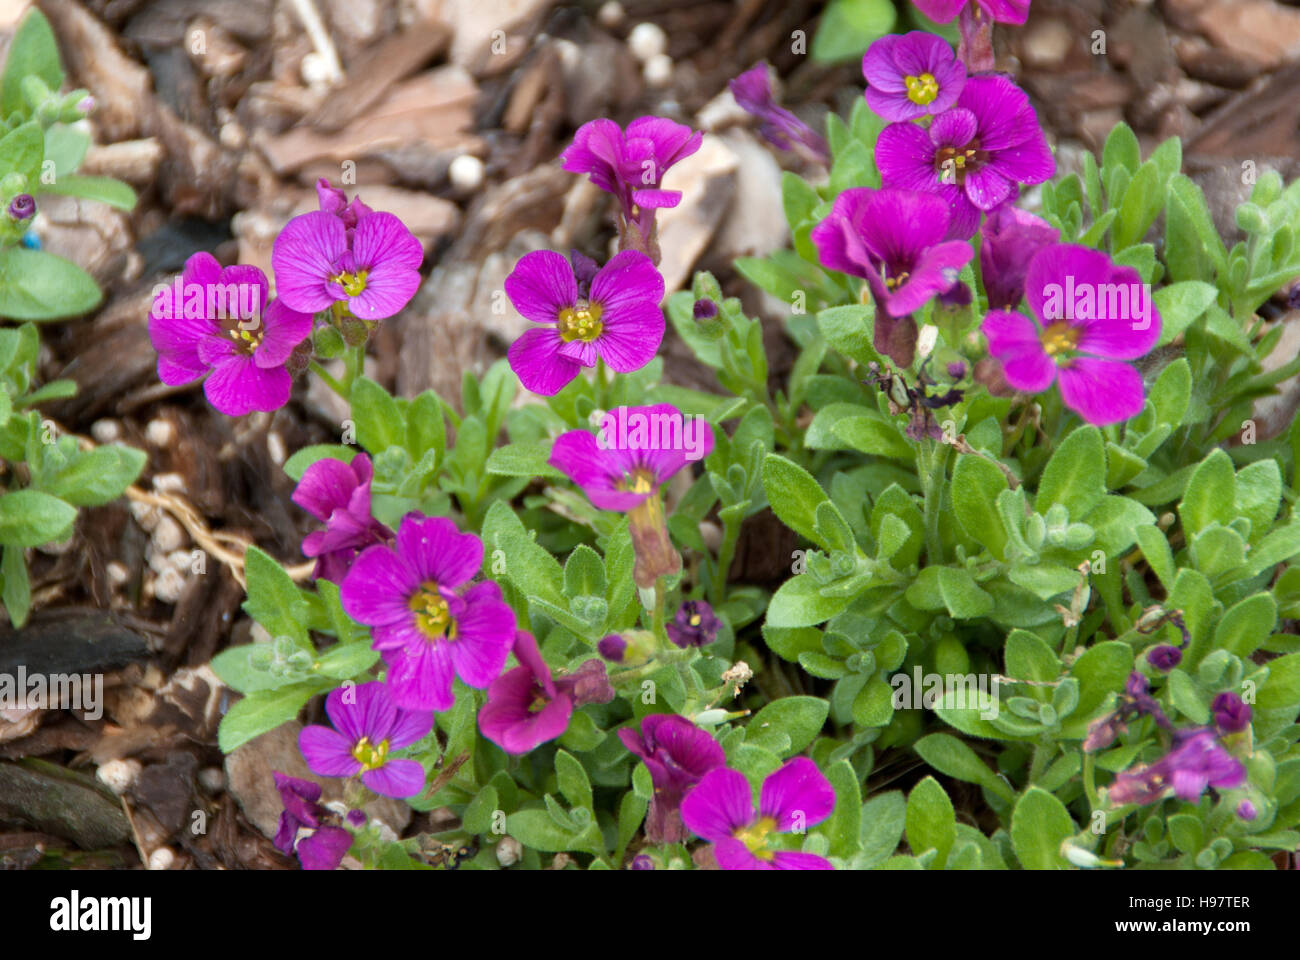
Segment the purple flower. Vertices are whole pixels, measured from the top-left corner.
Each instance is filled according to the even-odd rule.
[[[737,104],[760,121],[760,134],[774,146],[784,151],[802,147],[824,165],[829,166],[831,159],[829,148],[825,140],[788,110],[779,106],[774,99],[767,64],[760,63],[730,81],[729,87]]]
[[[1025,280],[1030,260],[1041,248],[1058,243],[1059,231],[1047,222],[1008,203],[989,214],[981,230],[980,258],[981,274],[990,309],[1015,310],[1024,296]]]
[[[413,744],[427,735],[432,727],[432,715],[428,711],[399,709],[385,683],[371,682],[356,686],[335,689],[326,697],[326,712],[335,729],[317,725],[307,726],[300,732],[299,747],[309,768],[319,776],[348,777],[360,775],[362,784],[376,793],[397,798],[413,797],[424,788],[425,769],[415,760],[389,758],[391,752]]]
[[[1251,725],[1252,708],[1244,702],[1240,696],[1232,692],[1222,692],[1216,696],[1212,703],[1215,725],[1221,733],[1228,734],[1241,732]]]
[[[681,192],[661,189],[662,178],[673,165],[698,151],[703,135],[665,118],[646,116],[632,121],[624,131],[612,120],[601,118],[585,123],[576,131],[573,143],[562,154],[563,170],[588,174],[593,183],[616,196],[621,204],[623,225],[635,227],[642,241],[641,249],[653,249],[654,220],[656,209],[676,207],[681,199]]]
[[[260,269],[248,265],[223,268],[209,253],[191,255],[175,284],[157,291],[149,321],[149,336],[159,355],[157,368],[160,381],[171,386],[191,383],[207,375],[203,388],[210,403],[226,415],[241,416],[255,410],[273,412],[289,400],[293,380],[285,365],[295,348],[311,333],[312,317],[291,309],[279,299],[267,304],[268,282]]]
[[[915,312],[937,294],[943,293],[957,284],[960,270],[974,256],[970,244],[960,240],[943,241],[949,227],[949,212],[942,200],[932,194],[908,190],[862,188],[845,189],[836,199],[830,215],[812,230],[811,237],[823,266],[867,280],[877,303],[892,317],[901,317]]]
[[[633,859],[631,863],[630,869],[635,870],[655,870],[655,865],[653,860],[649,855],[643,854],[638,854]]]
[[[1166,673],[1172,670],[1180,664],[1182,659],[1182,650],[1178,647],[1166,644],[1154,647],[1147,652],[1147,661],[1150,666],[1159,671]]]
[[[862,67],[868,86],[865,95],[867,103],[876,114],[889,121],[909,121],[931,114],[940,114],[954,105],[966,82],[966,70],[946,40],[931,33],[917,31],[902,35],[887,35],[874,42],[864,56]]]
[[[1076,245],[1057,245],[1040,250],[1031,261],[1026,279],[1026,297],[1041,326],[1019,313],[996,310],[989,313],[981,326],[993,355],[1001,362],[1007,382],[1018,390],[1034,393],[1045,391],[1059,377],[1063,402],[1091,424],[1102,425],[1123,421],[1139,413],[1145,404],[1142,376],[1128,363],[1115,362],[1141,357],[1154,347],[1160,335],[1161,320],[1147,289],[1133,268],[1114,265],[1104,253]]]
[[[372,465],[368,456],[358,453],[349,464],[329,457],[315,462],[304,472],[291,498],[298,505],[326,524],[326,530],[309,533],[301,545],[304,555],[318,559],[312,576],[340,583],[359,552],[370,545],[392,542],[394,532],[371,516],[371,493]]]
[[[483,542],[472,533],[461,534],[448,518],[425,518],[413,513],[403,517],[394,546],[371,545],[357,557],[341,585],[341,604],[351,618],[372,627],[373,647],[381,652],[389,670],[386,678],[397,706],[410,709],[445,711],[455,702],[452,687],[455,676],[473,688],[486,688],[498,675],[510,651],[516,631],[515,617],[496,583],[488,580],[462,590],[482,566]]]
[[[678,648],[702,647],[711,643],[716,639],[721,623],[708,603],[702,600],[688,600],[681,605],[671,622],[664,625],[669,638]]]
[[[346,228],[344,214],[321,211],[307,213],[291,219],[274,243],[272,260],[280,298],[294,309],[313,314],[343,304],[361,320],[376,320],[394,316],[411,300],[419,286],[424,249],[396,215],[381,212],[359,217],[353,230]]]
[[[511,302],[526,319],[544,325],[527,330],[508,350],[509,363],[525,387],[536,394],[554,395],[572,380],[582,367],[594,367],[599,356],[616,372],[632,372],[648,364],[658,351],[666,326],[660,303],[664,294],[664,281],[647,255],[633,250],[617,254],[591,279],[589,296],[580,289],[572,264],[559,254],[549,251],[534,251],[521,259],[504,284]]]
[[[1031,0],[975,0],[980,11],[993,21],[1018,25],[1026,22]],[[966,7],[969,0],[914,0],[916,7],[928,18],[938,23],[948,23]]]
[[[718,306],[713,300],[706,298],[702,298],[695,301],[693,305],[693,317],[696,321],[709,320],[715,318],[718,314]]]
[[[1257,807],[1248,799],[1243,799],[1238,805],[1236,809],[1236,813],[1239,818],[1248,821],[1252,821],[1256,819],[1258,815]]]
[[[606,703],[613,699],[614,691],[608,681],[603,663],[594,659],[587,661],[571,675],[554,679],[531,633],[521,630],[516,633],[513,650],[520,665],[496,677],[488,688],[487,701],[479,714],[479,725],[483,735],[510,754],[524,754],[543,743],[561,736],[566,731],[574,708],[587,703]]]
[[[605,415],[600,437],[585,430],[568,431],[555,440],[548,462],[581,487],[594,505],[604,510],[629,511],[656,495],[658,488],[690,462],[705,458],[712,452],[714,441],[711,427],[701,418],[685,417],[669,403],[643,407],[622,407]]]
[[[11,200],[8,210],[8,214],[11,219],[17,222],[24,221],[34,216],[36,211],[36,204],[33,196],[26,194],[19,194]]]
[[[654,790],[646,822],[647,840],[653,844],[683,842],[688,835],[683,825],[680,810],[683,796],[709,772],[725,765],[725,754],[720,744],[708,733],[684,718],[675,715],[651,714],[642,718],[639,731],[629,728],[619,729],[618,735],[628,750],[643,761],[651,774]]]
[[[1126,730],[1129,722],[1140,716],[1151,716],[1158,726],[1166,730],[1172,730],[1173,726],[1158,703],[1148,692],[1149,684],[1147,678],[1137,671],[1132,671],[1126,681],[1125,689],[1119,696],[1117,709],[1093,722],[1082,745],[1084,752],[1095,752],[1110,746],[1118,735]]]
[[[1196,801],[1208,786],[1221,790],[1236,788],[1244,782],[1246,775],[1245,767],[1224,748],[1209,728],[1175,731],[1172,748],[1166,755],[1150,765],[1141,765],[1119,774],[1107,793],[1110,802],[1115,805],[1131,803],[1146,804],[1158,800],[1172,787],[1176,796],[1185,801]]]
[[[339,217],[348,231],[354,230],[360,220],[372,214],[372,210],[357,197],[350,202],[342,189],[332,187],[327,179],[321,178],[316,181],[316,188],[320,210]]]
[[[714,856],[720,868],[726,870],[757,869],[781,869],[788,870],[833,869],[828,861],[814,854],[770,849],[769,840],[772,833],[800,832],[825,820],[835,807],[835,792],[830,783],[811,760],[798,756],[767,777],[762,786],[759,808],[755,814],[749,780],[740,773],[726,768],[711,770],[686,796],[681,805],[681,816],[686,826],[702,838],[713,842]]]
[[[273,844],[283,853],[290,856],[296,852],[304,870],[332,870],[337,868],[351,846],[353,838],[349,831],[334,823],[336,816],[318,802],[322,792],[320,784],[273,771],[273,777],[284,807]],[[359,811],[350,811],[347,820],[355,826],[363,825],[365,818]],[[298,838],[303,831],[308,831],[306,835]]]
[[[602,657],[615,663],[622,663],[626,652],[627,643],[620,635],[612,634],[602,638],[597,645],[597,649]]]
[[[941,196],[951,209],[950,236],[969,239],[978,227],[980,211],[991,211],[1015,196],[1018,183],[1042,183],[1055,173],[1055,163],[1026,94],[1003,76],[975,76],[968,78],[955,107],[935,117],[928,130],[912,123],[893,123],[881,131],[874,154],[885,186],[927,191]]]

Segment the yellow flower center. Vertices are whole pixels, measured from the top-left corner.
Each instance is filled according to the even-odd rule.
[[[558,330],[563,341],[568,342],[579,340],[592,343],[601,334],[603,327],[601,320],[602,308],[599,303],[591,303],[587,305],[561,310],[558,319]]]
[[[641,494],[647,494],[654,491],[654,478],[649,472],[643,469],[636,469],[618,486],[625,491]]]
[[[908,280],[911,275],[907,272],[902,272],[896,277],[886,277],[885,280],[886,287],[890,290],[896,290]]]
[[[228,334],[234,342],[237,348],[250,355],[260,346],[263,338],[264,328],[260,322],[252,329],[245,329],[238,325],[228,330]]]
[[[383,740],[377,745],[372,745],[367,737],[363,737],[353,748],[352,755],[362,766],[365,771],[381,768],[386,762],[389,749],[389,740]]]
[[[761,817],[752,825],[739,829],[734,833],[734,837],[742,842],[750,852],[760,859],[767,861],[774,859],[775,854],[767,848],[768,835],[774,831],[777,825],[775,820],[770,817]]]
[[[696,627],[700,625],[702,617],[698,614],[693,614],[689,619],[690,625]]]
[[[439,592],[436,583],[428,582],[411,597],[408,606],[415,614],[417,628],[427,637],[432,640],[444,639],[456,640],[456,623],[450,612],[449,605]]]
[[[355,297],[361,294],[366,288],[368,271],[362,270],[355,273],[340,273],[331,278],[332,281],[340,284],[349,297]]]
[[[1070,324],[1065,321],[1059,321],[1046,329],[1041,336],[1041,343],[1046,353],[1053,357],[1075,350],[1081,334],[1081,328]]]
[[[936,99],[939,91],[938,81],[931,73],[924,73],[919,76],[908,75],[904,78],[908,98],[917,105],[928,105]]]
[[[936,157],[936,170],[939,174],[941,182],[947,184],[962,184],[969,167],[974,167],[978,148],[973,145],[969,145],[965,148],[945,147],[938,151]]]

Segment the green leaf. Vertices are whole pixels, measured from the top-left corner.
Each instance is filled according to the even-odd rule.
[[[1286,708],[1293,708],[1300,703],[1300,653],[1291,653],[1268,662],[1269,677],[1259,688],[1257,692],[1256,706],[1262,711]]]
[[[486,469],[489,474],[506,476],[529,477],[542,477],[550,479],[563,479],[565,475],[547,462],[551,452],[551,441],[530,441],[512,443],[494,450],[487,460]]]
[[[1182,423],[1190,403],[1192,380],[1190,365],[1185,357],[1180,357],[1163,370],[1152,387],[1148,398],[1155,409],[1157,423],[1167,424],[1172,428],[1178,428]]]
[[[76,509],[61,499],[46,493],[30,489],[23,489],[0,496],[0,544],[15,547],[33,547],[63,538],[70,532],[76,518]]]
[[[1294,520],[1268,534],[1251,552],[1249,556],[1247,570],[1248,576],[1254,576],[1290,559],[1300,553],[1300,521]]]
[[[932,849],[937,851],[935,862],[936,868],[942,868],[956,838],[956,824],[954,808],[944,789],[933,776],[927,776],[913,788],[907,800],[906,813],[906,835],[908,843],[914,853],[919,854]]]
[[[816,511],[819,504],[830,499],[811,474],[792,461],[775,454],[768,454],[764,461],[762,473],[763,486],[773,510],[784,523],[797,533],[820,546],[827,547],[816,530]]]
[[[1225,612],[1216,627],[1213,646],[1245,659],[1255,652],[1268,639],[1277,621],[1277,606],[1272,594],[1261,592],[1240,601]]]
[[[1158,345],[1166,345],[1203,315],[1218,297],[1218,289],[1212,284],[1202,281],[1188,280],[1169,285],[1155,291],[1152,296],[1161,319],[1161,332]]]
[[[993,598],[978,586],[969,572],[965,568],[938,567],[938,583],[941,597],[950,615],[956,619],[972,619],[985,616],[993,610],[994,604]]]
[[[945,775],[983,786],[1011,803],[1015,797],[1014,792],[966,743],[948,733],[934,733],[920,739],[913,745],[916,751],[927,764]]]
[[[862,814],[863,808],[859,781],[856,772],[847,758],[830,766],[824,773],[836,791],[836,804],[830,817],[821,828],[829,842],[829,852],[833,857],[850,858],[859,851]]]
[[[42,184],[40,192],[46,194],[55,194],[97,201],[125,211],[133,210],[137,201],[135,191],[127,184],[112,178],[95,176],[57,175],[53,183]]]
[[[46,491],[76,506],[100,506],[117,498],[138,478],[147,460],[146,454],[140,450],[119,445],[106,445],[87,451],[80,451],[71,462],[55,474],[42,476],[40,486]]]
[[[563,829],[555,822],[547,811],[535,809],[520,810],[508,816],[506,824],[508,834],[526,846],[542,852],[559,852],[580,849],[581,840],[580,835]]]
[[[1177,570],[1172,552],[1165,534],[1155,526],[1148,525],[1134,529],[1135,538],[1148,564],[1167,590],[1172,589]]]
[[[564,574],[556,558],[534,540],[518,516],[508,503],[498,500],[492,504],[484,520],[482,537],[485,549],[485,562],[491,562],[495,549],[504,553],[505,576],[528,597],[537,597],[564,610],[568,606],[563,594]]]
[[[829,710],[829,702],[819,697],[803,696],[790,696],[775,700],[760,710],[746,726],[746,743],[765,748],[787,757],[802,752],[812,741],[824,726]],[[781,734],[789,745],[782,749],[782,738]]]
[[[820,586],[814,578],[807,574],[800,574],[785,581],[771,599],[764,627],[775,628],[812,627],[822,623],[841,612],[849,605],[850,597],[823,597],[820,592]]]
[[[99,305],[102,295],[94,280],[76,264],[48,253],[16,247],[0,249],[0,317],[18,320],[44,321],[85,314]]]
[[[284,636],[303,641],[307,640],[308,607],[301,592],[281,565],[256,546],[250,546],[245,553],[245,569],[248,597],[243,606],[244,611],[261,625],[274,637]]]
[[[1141,162],[1139,142],[1134,132],[1126,123],[1122,122],[1115,126],[1108,136],[1103,148],[1101,172],[1103,180],[1108,181],[1111,172],[1118,167],[1124,168],[1131,174],[1137,174]]]
[[[405,424],[400,410],[395,400],[377,382],[365,377],[359,377],[353,385],[351,392],[351,413],[356,425],[357,440],[371,455],[380,453],[391,446],[402,444],[405,437]]]
[[[864,366],[871,362],[881,363],[881,359],[874,347],[871,339],[873,328],[873,307],[865,305],[849,305],[828,308],[817,313],[817,322],[827,342],[838,352]]]
[[[380,654],[366,642],[346,642],[334,645],[322,654],[315,665],[315,669],[324,676],[340,680],[352,679],[367,671],[378,662]]]
[[[1236,475],[1236,490],[1235,513],[1251,521],[1250,539],[1251,543],[1258,543],[1270,528],[1277,514],[1281,502],[1283,481],[1280,467],[1276,459],[1264,459],[1242,468]]]
[[[842,417],[831,426],[832,433],[854,449],[862,453],[911,461],[915,458],[915,452],[893,424],[877,416]]]
[[[896,852],[905,830],[906,802],[901,791],[891,791],[871,798],[862,807],[860,821],[860,852],[854,863],[860,869],[866,869],[884,861]]]
[[[592,788],[587,774],[581,763],[565,750],[559,749],[555,756],[555,768],[560,791],[572,806],[591,809],[593,805]]]
[[[307,469],[313,464],[324,459],[336,459],[349,464],[358,451],[354,447],[330,444],[316,444],[301,448],[288,458],[283,469],[288,476],[295,481],[300,481]]]
[[[897,18],[897,12],[891,0],[834,0],[825,9],[812,45],[811,55],[816,62],[827,63],[860,57],[874,40],[892,31]]]
[[[1156,517],[1145,507],[1129,497],[1106,495],[1085,518],[1088,525],[1092,527],[1096,535],[1093,548],[1102,550],[1110,557],[1127,550],[1134,542],[1137,528],[1155,524]]]
[[[1061,443],[1048,462],[1040,482],[1035,502],[1035,510],[1040,514],[1045,514],[1050,506],[1059,503],[1067,507],[1070,519],[1077,521],[1085,517],[1105,494],[1105,479],[1106,471],[1105,450],[1101,432],[1094,426],[1078,427]]]
[[[35,193],[39,181],[44,153],[44,135],[40,124],[33,121],[19,126],[0,138],[0,171],[19,174],[26,179],[26,192]]]
[[[1235,473],[1231,459],[1223,449],[1215,448],[1197,467],[1188,482],[1179,507],[1179,515],[1189,540],[1206,527],[1215,522],[1227,527],[1233,518],[1236,495]]]
[[[993,463],[977,455],[960,456],[952,472],[951,493],[954,511],[961,526],[972,539],[986,548],[999,560],[1007,559],[1007,534],[999,515],[996,504],[999,493],[1008,488],[1007,478]]]
[[[1061,844],[1077,830],[1064,805],[1053,795],[1037,787],[1031,786],[1020,799],[1014,808],[1010,833],[1013,848],[1023,867],[1030,870],[1067,869],[1069,864],[1059,854]]]
[[[0,563],[0,596],[13,627],[20,628],[25,625],[29,613],[31,596],[30,585],[23,548],[5,545]]]
[[[311,697],[333,686],[333,681],[312,680],[277,689],[257,692],[246,696],[233,705],[222,718],[218,732],[218,743],[221,750],[227,754],[260,735],[296,718],[299,712]]]
[[[1122,250],[1141,241],[1164,207],[1165,193],[1163,178],[1154,163],[1149,162],[1139,167],[1126,190],[1112,233],[1114,249]]]
[[[1080,685],[1079,701],[1071,716],[1070,731],[1064,735],[1072,737],[1076,735],[1074,728],[1081,728],[1077,734],[1081,738],[1088,722],[1109,694],[1121,688],[1133,665],[1134,655],[1132,648],[1122,641],[1105,641],[1088,648],[1070,668],[1070,675],[1078,680]]]
[[[32,8],[22,20],[9,46],[9,50],[0,84],[0,116],[8,117],[28,108],[22,93],[22,80],[29,75],[39,77],[51,91],[58,91],[65,79],[60,63],[57,43],[47,20],[39,10]]]

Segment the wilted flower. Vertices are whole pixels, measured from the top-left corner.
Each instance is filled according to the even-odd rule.
[[[163,383],[174,386],[191,383],[205,376],[204,391],[211,405],[230,416],[241,416],[253,411],[274,411],[288,402],[293,380],[285,366],[294,350],[311,332],[312,317],[295,311],[278,299],[267,304],[268,282],[261,270],[251,266],[221,267],[213,256],[200,252],[190,257],[175,284],[157,291],[149,321],[149,336],[158,353],[157,374]]]
[[[1244,782],[1246,775],[1245,766],[1228,752],[1209,728],[1175,731],[1171,749],[1166,755],[1150,765],[1141,765],[1119,774],[1106,794],[1113,805],[1130,803],[1145,804],[1159,800],[1171,787],[1177,797],[1186,801],[1196,801],[1208,786],[1223,790],[1238,787]]]
[[[920,190],[938,194],[950,207],[949,237],[970,238],[978,228],[980,211],[992,211],[1016,195],[1018,184],[1036,184],[1051,178],[1056,166],[1035,113],[1024,93],[1004,76],[975,76],[968,79],[954,107],[935,117],[928,130],[909,122],[889,124],[880,134],[874,155],[885,187]]]
[[[981,229],[980,260],[981,276],[990,309],[1014,311],[1024,297],[1025,280],[1031,258],[1042,248],[1057,243],[1060,232],[1049,223],[1008,203],[989,214]]]
[[[711,643],[716,639],[721,623],[708,603],[702,600],[688,600],[681,605],[673,619],[664,626],[670,639],[678,648],[702,647]]]
[[[721,746],[710,734],[678,715],[652,714],[642,718],[639,732],[630,728],[619,729],[618,735],[628,750],[645,762],[652,778],[654,791],[646,822],[647,839],[652,843],[676,843],[687,839],[679,808],[684,794],[710,771],[725,765],[725,755]]]
[[[338,867],[353,842],[352,833],[336,823],[337,817],[319,802],[322,792],[321,786],[314,782],[273,771],[273,778],[284,807],[273,843],[284,855],[297,855],[305,870],[332,870]],[[354,826],[362,826],[366,820],[364,814],[356,810],[348,812],[347,821]]]
[[[981,324],[992,354],[1001,362],[1006,380],[1018,390],[1034,393],[1045,391],[1059,377],[1062,398],[1066,406],[1080,414],[1089,423],[1103,425],[1124,421],[1140,412],[1145,402],[1141,374],[1125,361],[1143,356],[1154,347],[1160,336],[1161,318],[1135,269],[1116,265],[1103,253],[1076,245],[1058,245],[1041,249],[1031,261],[1026,279],[1026,297],[1041,326],[1019,313],[993,310]]]
[[[606,703],[613,699],[614,691],[608,681],[603,663],[594,659],[587,661],[573,674],[554,679],[530,632],[519,630],[512,649],[520,665],[496,677],[489,686],[486,703],[479,713],[479,726],[483,735],[510,754],[525,754],[542,743],[560,737],[566,730],[575,707],[588,703]]]
[[[1173,726],[1158,703],[1148,692],[1149,684],[1146,677],[1134,670],[1126,680],[1125,689],[1120,695],[1118,706],[1115,710],[1093,722],[1082,745],[1084,752],[1095,752],[1110,746],[1118,735],[1127,729],[1127,724],[1139,716],[1151,716],[1158,726],[1166,730],[1172,730]]]
[[[691,831],[713,843],[713,853],[719,867],[725,870],[754,869],[832,870],[829,861],[815,854],[771,849],[770,841],[774,833],[800,832],[818,824],[829,817],[835,806],[834,788],[811,760],[797,756],[767,777],[762,786],[759,809],[755,813],[749,780],[741,773],[725,768],[712,770],[687,794],[681,805],[682,820]]]
[[[614,634],[604,636],[597,644],[597,649],[601,656],[612,662],[621,663],[627,648],[627,643],[621,636]]]
[[[359,220],[373,213],[372,209],[362,202],[358,196],[349,201],[343,190],[332,186],[326,178],[319,178],[316,183],[316,189],[320,210],[339,217],[348,231],[354,230]]]
[[[310,465],[303,474],[290,499],[326,525],[326,529],[312,532],[303,540],[302,549],[305,556],[318,558],[312,577],[341,582],[353,560],[362,549],[375,544],[392,542],[392,530],[371,516],[371,497],[372,463],[366,454],[357,454],[349,464],[332,458],[325,458]]]
[[[451,520],[408,514],[401,522],[394,546],[377,545],[367,548],[355,560],[342,583],[340,597],[343,608],[354,620],[372,627],[373,647],[381,652],[390,669],[386,677],[395,702],[403,708],[444,711],[454,703],[453,680],[457,676],[469,686],[484,689],[498,676],[516,635],[515,617],[495,582],[487,581],[465,588],[482,566],[483,542],[472,533],[459,533]]]
[[[942,113],[954,104],[966,82],[966,70],[946,40],[931,33],[917,31],[902,35],[887,35],[875,41],[864,55],[862,67],[868,86],[865,93],[866,102],[876,114],[889,121],[909,121],[931,114]]]
[[[424,788],[425,772],[421,764],[413,760],[391,758],[390,753],[417,742],[428,734],[432,727],[432,715],[429,711],[399,709],[394,703],[387,685],[378,681],[335,689],[326,697],[326,712],[335,729],[315,725],[304,728],[299,735],[299,747],[309,768],[318,775],[333,777],[360,777],[366,787],[378,794],[399,798],[415,796]]]
[[[369,321],[391,317],[407,305],[419,287],[423,248],[398,217],[388,212],[370,213],[357,219],[353,230],[344,223],[347,209],[360,216],[360,209],[352,205],[338,213],[315,211],[292,218],[273,244],[272,259],[279,297],[296,310],[314,314],[344,303],[353,316]]]
[[[1223,734],[1238,733],[1250,726],[1252,714],[1251,707],[1245,703],[1239,695],[1233,692],[1227,691],[1217,695],[1211,704],[1216,728]]]
[[[599,357],[615,372],[630,373],[646,365],[657,354],[666,326],[660,304],[664,294],[664,281],[647,255],[636,251],[620,252],[589,280],[589,291],[581,289],[572,263],[553,251],[536,251],[521,258],[505,282],[505,291],[520,314],[540,326],[528,330],[508,348],[509,363],[527,390],[544,395],[555,395],[576,376],[582,367],[594,367]]]
[[[791,112],[777,104],[774,97],[767,64],[761,62],[730,81],[729,88],[737,104],[760,121],[760,134],[774,146],[784,151],[802,147],[824,165],[829,166],[831,160],[829,148],[825,140]]]
[[[1154,669],[1167,673],[1179,665],[1182,659],[1182,650],[1178,647],[1166,644],[1151,648],[1147,653],[1147,661]]]

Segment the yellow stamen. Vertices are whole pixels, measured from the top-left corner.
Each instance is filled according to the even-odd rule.
[[[352,755],[362,766],[366,770],[373,770],[383,766],[386,762],[389,746],[389,740],[383,740],[377,745],[372,745],[367,737],[363,737],[353,748]]]
[[[416,614],[416,624],[421,633],[432,640],[445,639],[456,640],[456,623],[450,612],[448,604],[438,591],[437,584],[427,581],[409,600],[408,607]]]
[[[1059,321],[1046,329],[1041,336],[1041,343],[1046,353],[1052,357],[1075,350],[1081,334],[1081,328],[1072,325],[1065,321]]]
[[[929,104],[935,100],[939,92],[939,87],[936,79],[931,73],[924,73],[919,76],[908,75],[904,78],[908,97],[913,103],[924,106]]]
[[[774,859],[775,853],[767,849],[767,836],[774,831],[777,825],[775,820],[770,817],[762,817],[750,826],[739,829],[734,833],[734,837],[744,843],[748,850],[760,859],[769,861]]]
[[[597,302],[586,305],[561,310],[558,319],[558,330],[562,339],[566,342],[577,340],[592,342],[601,334],[603,327],[601,320],[602,308]]]
[[[330,278],[333,282],[339,283],[349,297],[355,297],[361,294],[366,288],[368,271],[362,269],[356,273],[341,273]]]

